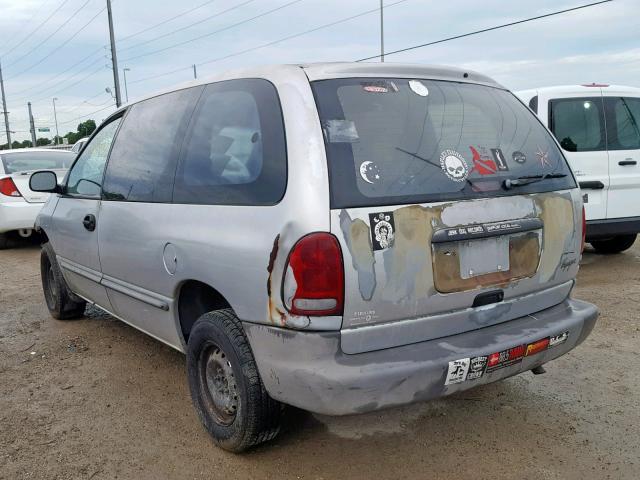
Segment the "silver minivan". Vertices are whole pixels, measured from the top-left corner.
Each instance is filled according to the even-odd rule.
[[[584,213],[577,183],[555,139],[530,110],[506,89],[482,74],[449,68],[386,64],[340,63],[274,66],[224,74],[122,107],[104,122],[86,144],[61,186],[48,171],[31,176],[31,189],[53,194],[36,221],[45,239],[41,259],[44,295],[54,319],[82,317],[87,301],[187,355],[189,386],[198,415],[218,445],[238,452],[276,436],[285,404],[322,414],[341,415],[365,412],[439,397],[529,371],[543,372],[542,366],[582,343],[594,327],[599,311],[593,305],[571,298],[584,240]]]

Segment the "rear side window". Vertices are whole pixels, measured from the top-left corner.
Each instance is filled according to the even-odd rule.
[[[413,79],[351,78],[312,82],[324,135],[329,165],[332,208],[428,202],[522,194],[576,187],[565,160],[554,141],[533,113],[509,92],[495,88],[473,84]],[[563,178],[549,178],[510,190],[504,188],[505,179],[556,174]]]
[[[24,152],[0,154],[0,160],[2,161],[5,173],[10,174],[18,172],[43,169],[65,169],[69,168],[75,159],[75,156],[65,151],[57,151],[53,150],[49,151],[31,152],[26,150]]]
[[[103,193],[103,199],[142,202],[170,202],[178,157],[190,117],[202,88],[197,87],[167,94],[152,98],[133,105],[124,120],[110,156],[106,172]]]
[[[269,81],[258,79],[244,79],[215,83],[207,86],[198,104],[183,150],[182,158],[177,170],[173,201],[177,203],[188,203],[234,205],[268,205],[277,203],[283,196],[286,186],[286,147],[282,113],[276,89]]]
[[[606,98],[608,114],[607,121],[607,128],[608,148],[611,150],[623,150],[640,149],[640,99],[636,98]]]
[[[602,151],[606,149],[605,124],[603,110],[603,103],[601,97],[594,97],[590,98],[578,98],[556,99],[550,101],[549,125],[551,130],[563,149],[570,152]]]

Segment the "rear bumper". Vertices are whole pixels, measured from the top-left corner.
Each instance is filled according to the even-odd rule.
[[[625,218],[598,220],[593,220],[587,221],[586,241],[595,240],[602,238],[612,237],[617,235],[634,234],[640,233],[640,217],[629,217]]]
[[[0,233],[4,233],[9,231],[23,229],[33,229],[37,215],[43,207],[44,203],[29,203],[25,201],[16,201],[12,202],[0,203]]]
[[[358,413],[440,397],[512,376],[548,362],[566,353],[581,343],[591,332],[598,316],[598,309],[593,305],[577,300],[567,299],[563,303],[535,314],[493,326],[434,340],[360,354],[347,355],[340,349],[340,332],[303,332],[249,323],[244,324],[265,388],[273,398],[288,404],[320,414],[339,415]],[[451,385],[445,385],[449,362],[499,352],[558,334],[570,332],[566,342],[534,355],[526,357],[519,363],[487,373],[478,379]]]

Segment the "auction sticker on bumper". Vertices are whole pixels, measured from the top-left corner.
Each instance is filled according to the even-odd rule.
[[[449,362],[448,371],[447,376],[445,381],[445,385],[455,384],[464,382],[467,376],[469,370],[470,360],[469,358],[465,358]]]

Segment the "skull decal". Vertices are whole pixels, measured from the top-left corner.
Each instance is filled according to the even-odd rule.
[[[463,182],[467,179],[469,172],[469,168],[465,160],[460,153],[453,150],[444,150],[440,156],[440,165],[445,174],[452,180],[456,182]]]

